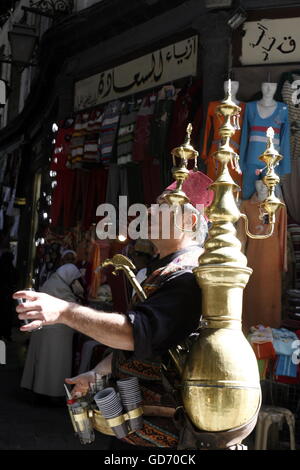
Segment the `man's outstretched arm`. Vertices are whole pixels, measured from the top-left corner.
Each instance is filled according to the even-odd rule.
[[[105,345],[118,349],[132,351],[134,350],[133,328],[130,322],[124,314],[116,313],[108,313],[94,310],[88,307],[81,306],[77,304],[63,301],[47,294],[31,291],[19,291],[14,294],[14,299],[21,298],[26,299],[26,303],[17,306],[16,310],[20,320],[32,320],[32,322],[21,327],[21,331],[32,331],[44,325],[48,325],[60,323],[68,326],[88,336]]]

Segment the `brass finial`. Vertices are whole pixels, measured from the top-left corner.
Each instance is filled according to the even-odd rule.
[[[268,187],[268,197],[259,205],[260,213],[260,217],[263,221],[264,216],[268,216],[268,223],[270,224],[271,228],[270,232],[265,235],[256,235],[249,232],[247,219],[245,213],[240,215],[246,220],[246,232],[249,237],[259,239],[268,238],[272,233],[273,235],[275,220],[275,213],[279,207],[284,205],[275,194],[275,188],[280,180],[279,176],[275,172],[275,168],[283,157],[279,153],[274,146],[274,137],[275,133],[273,128],[269,127],[266,132],[267,140],[267,147],[264,153],[259,158],[259,160],[265,163],[267,168],[265,176],[262,179],[263,183]]]
[[[186,195],[182,189],[182,185],[187,178],[189,174],[188,165],[188,160],[194,159],[194,166],[193,170],[197,172],[197,161],[198,153],[191,144],[192,123],[189,123],[186,130],[186,135],[184,143],[180,146],[175,148],[171,151],[173,162],[172,175],[175,180],[177,184],[175,190],[171,191],[165,197],[168,204],[173,205],[181,205],[189,202],[189,198]],[[176,158],[180,159],[179,160],[179,166],[176,165]]]
[[[259,158],[259,160],[263,161],[267,165],[268,169],[271,169],[271,167],[276,167],[279,162],[283,158],[275,148],[274,145],[274,137],[275,133],[273,128],[269,127],[266,132],[267,138],[267,147],[265,151]]]
[[[196,160],[198,156],[198,153],[191,144],[191,136],[192,130],[193,128],[191,123],[189,123],[186,130],[186,136],[184,142],[181,146],[174,148],[171,152],[171,153],[173,157],[173,165],[176,166],[175,157],[179,158],[183,161],[180,162],[180,166],[184,165],[187,166],[187,164],[188,160],[193,159],[195,160],[195,167],[196,165]]]
[[[190,145],[192,144],[190,144],[192,129],[192,125],[193,124],[189,123],[186,130],[186,138],[184,144],[185,145],[191,146]]]

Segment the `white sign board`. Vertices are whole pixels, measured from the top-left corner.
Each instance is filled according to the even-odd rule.
[[[147,89],[156,87],[162,84],[188,76],[196,75],[197,71],[197,62],[198,40],[197,35],[163,48],[134,60],[79,81],[75,85],[75,100],[74,107],[76,111],[90,107],[128,95],[140,92]]]
[[[243,27],[245,34],[242,39],[242,54],[240,58],[241,65],[266,64],[296,62],[300,62],[300,18],[286,18],[282,19],[263,19],[258,21],[246,22]]]

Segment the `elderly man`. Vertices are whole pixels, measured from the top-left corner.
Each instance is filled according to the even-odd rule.
[[[153,231],[159,236],[151,240],[156,246],[159,256],[147,269],[147,278],[142,284],[148,298],[143,302],[135,301],[126,313],[108,313],[96,311],[90,308],[63,301],[45,294],[25,291],[15,293],[14,298],[26,298],[27,302],[17,307],[19,318],[33,320],[31,324],[21,327],[21,331],[30,331],[48,324],[63,323],[110,347],[113,351],[109,356],[96,366],[95,371],[103,375],[112,372],[114,379],[137,375],[141,387],[144,405],[149,405],[151,417],[144,416],[144,428],[126,437],[127,442],[140,446],[177,448],[178,434],[171,418],[174,413],[174,405],[167,396],[163,386],[161,373],[162,357],[168,350],[181,342],[198,327],[201,314],[201,291],[191,270],[198,264],[198,259],[203,250],[196,239],[199,231],[204,234],[206,221],[191,204],[185,204],[182,217],[167,208],[164,192],[158,201],[160,212],[157,208],[149,210],[149,239]],[[75,384],[73,394],[86,392],[89,384],[95,374],[87,373],[66,381]],[[203,176],[206,183],[205,187],[197,188],[198,194],[205,194],[205,199],[209,200],[207,188],[208,180],[200,172],[189,176],[195,185],[195,178],[200,178],[199,182],[203,185]],[[163,219],[158,213],[169,216],[170,234],[166,240],[163,235]],[[186,191],[191,200],[193,196]]]

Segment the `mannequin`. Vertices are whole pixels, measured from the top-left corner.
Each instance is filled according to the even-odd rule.
[[[242,324],[244,333],[247,334],[250,327],[260,324],[274,328],[278,328],[281,323],[281,294],[282,272],[287,270],[287,218],[285,205],[276,212],[276,219],[273,236],[263,240],[252,239],[246,236],[244,228],[244,222],[240,219],[237,226],[237,235],[242,245],[242,250],[246,254],[248,261],[248,266],[252,268],[253,272],[244,291]],[[249,229],[251,233],[261,235],[267,234],[271,228],[259,218],[260,213],[259,206],[268,194],[267,188],[260,179],[255,182],[256,191],[249,200],[242,201],[240,208],[241,212],[247,215],[249,223]]]
[[[262,118],[266,118],[270,116],[275,110],[278,103],[274,100],[274,96],[277,88],[277,83],[265,82],[261,85],[262,96],[263,94],[262,99],[257,102],[257,106],[259,111],[259,113]]]
[[[234,103],[238,105],[239,105],[239,101],[236,96],[239,88],[239,82],[237,81],[232,81],[231,79],[231,98]],[[224,88],[225,96],[227,93],[229,84],[229,80],[225,80],[227,81],[224,81]]]
[[[265,82],[261,84],[262,98],[258,101],[247,102],[243,123],[240,146],[240,164],[243,174],[243,199],[249,199],[255,191],[255,182],[259,177],[260,173],[264,171],[265,164],[259,160],[259,156],[265,151],[267,141],[266,132],[269,127],[273,127],[275,134],[274,143],[275,147],[284,158],[280,162],[275,171],[281,176],[290,173],[290,132],[287,106],[283,103],[275,101],[274,97],[277,87],[276,83]]]
[[[201,157],[203,158],[207,167],[207,175],[214,181],[218,175],[218,169],[216,166],[216,162],[212,156],[218,149],[220,142],[220,138],[219,129],[222,124],[219,117],[215,114],[216,108],[220,103],[220,101],[213,101],[209,103],[208,108],[204,134],[203,141],[203,145]],[[239,121],[241,128],[245,107],[245,103],[239,102],[236,96],[239,88],[239,81],[231,81],[231,99],[241,107],[241,111]],[[230,144],[235,151],[239,154],[239,150],[241,130],[237,128],[235,133],[230,140]],[[242,185],[242,175],[229,166],[230,173],[234,181],[240,186]],[[226,80],[223,85],[225,94],[228,92],[229,80]],[[213,133],[212,140],[210,143],[211,133]]]
[[[268,189],[266,185],[261,181],[263,180],[258,180],[255,182],[257,198],[261,202],[263,201],[267,198],[268,194]]]

